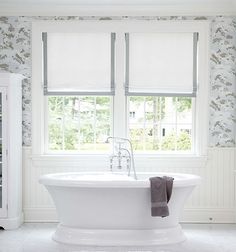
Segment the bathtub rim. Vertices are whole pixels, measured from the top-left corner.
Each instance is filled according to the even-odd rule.
[[[70,176],[77,175],[85,176],[87,175],[92,176],[90,175],[98,176],[111,175],[113,176],[114,174],[119,176],[122,175],[118,173],[104,172],[64,172],[62,173],[53,173],[42,175],[39,179],[39,183],[47,186],[68,187],[91,188],[150,188],[150,183],[148,178],[139,180],[131,179],[133,180],[109,180],[111,181],[105,180],[71,180],[61,177],[65,176],[72,175]],[[173,184],[173,187],[182,187],[195,186],[201,184],[201,177],[193,174],[179,173],[162,172],[158,173],[152,172],[140,172],[136,174],[139,178],[139,175],[150,175],[150,177],[161,176],[169,176],[176,177]],[[182,177],[178,180],[177,177]],[[123,175],[126,177],[128,176]]]

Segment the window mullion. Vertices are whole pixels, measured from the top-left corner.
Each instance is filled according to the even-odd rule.
[[[144,97],[143,106],[144,117],[143,126],[143,151],[147,150],[146,149],[146,97]]]
[[[174,97],[175,105],[175,151],[177,151],[177,137],[178,139],[177,128],[178,122],[177,121],[178,113],[177,109],[178,105],[177,102],[178,104],[178,98],[176,97]]]
[[[80,143],[81,139],[80,135],[81,127],[81,123],[80,108],[80,96],[78,96],[78,150],[82,149],[81,148],[81,141]]]
[[[96,125],[96,116],[97,118],[96,109],[96,96],[94,96],[94,110],[93,125],[93,149],[96,150],[96,137],[97,133],[96,130],[97,132]]]
[[[44,136],[44,153],[47,153],[49,150],[49,127],[50,123],[49,116],[49,103],[48,101],[49,97],[44,97],[45,110],[44,125],[44,133],[45,131]]]
[[[191,106],[192,116],[192,120],[191,137],[191,149],[192,153],[196,153],[197,148],[195,138],[196,140],[197,135],[196,134],[196,117],[197,113],[196,108],[196,100],[197,99],[193,98],[191,100]]]
[[[65,150],[65,98],[63,95],[63,107],[62,122],[62,150]]]
[[[120,32],[117,32],[116,37],[116,55],[115,59],[116,71],[115,78],[116,76],[115,84],[116,82],[116,92],[114,98],[114,133],[113,131],[114,136],[125,137],[126,137],[127,133],[127,114],[126,107],[127,109],[126,102],[127,104],[126,98],[124,92],[124,65],[125,61],[124,59],[125,41],[125,37],[124,33]]]
[[[159,126],[159,133],[160,141],[159,139],[160,143],[159,149],[161,152],[162,148],[162,143],[163,139],[162,130],[162,104],[163,98],[165,103],[165,98],[161,97],[158,97],[158,106],[159,112],[158,110],[159,120],[158,122]]]

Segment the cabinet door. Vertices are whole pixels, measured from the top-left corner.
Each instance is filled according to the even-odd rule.
[[[7,217],[7,134],[6,129],[7,111],[6,92],[6,88],[4,88],[0,87],[0,217]]]

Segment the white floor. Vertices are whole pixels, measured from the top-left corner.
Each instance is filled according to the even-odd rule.
[[[112,247],[79,247],[62,245],[52,241],[51,236],[56,227],[56,223],[49,223],[45,224],[39,223],[29,223],[23,225],[19,230],[9,231],[0,230],[0,252],[85,252],[89,251],[96,252],[108,252],[112,251],[121,252],[236,252],[236,225],[216,224],[186,224],[182,225],[188,240],[181,244],[162,247],[131,247],[127,248],[118,247],[120,248]]]

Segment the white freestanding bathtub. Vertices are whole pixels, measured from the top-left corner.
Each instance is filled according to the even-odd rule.
[[[195,186],[200,182],[200,177],[194,175],[184,174],[140,173],[137,180],[125,175],[106,173],[59,173],[45,175],[40,178],[40,183],[44,184],[51,195],[55,204],[60,222],[53,237],[54,241],[70,244],[108,246],[134,246],[159,245],[176,243],[186,240],[179,223],[179,216],[183,208],[185,202]],[[151,216],[150,183],[148,178],[155,176],[163,176],[164,175],[174,177],[173,192],[170,200],[168,204],[170,215],[164,218]]]

